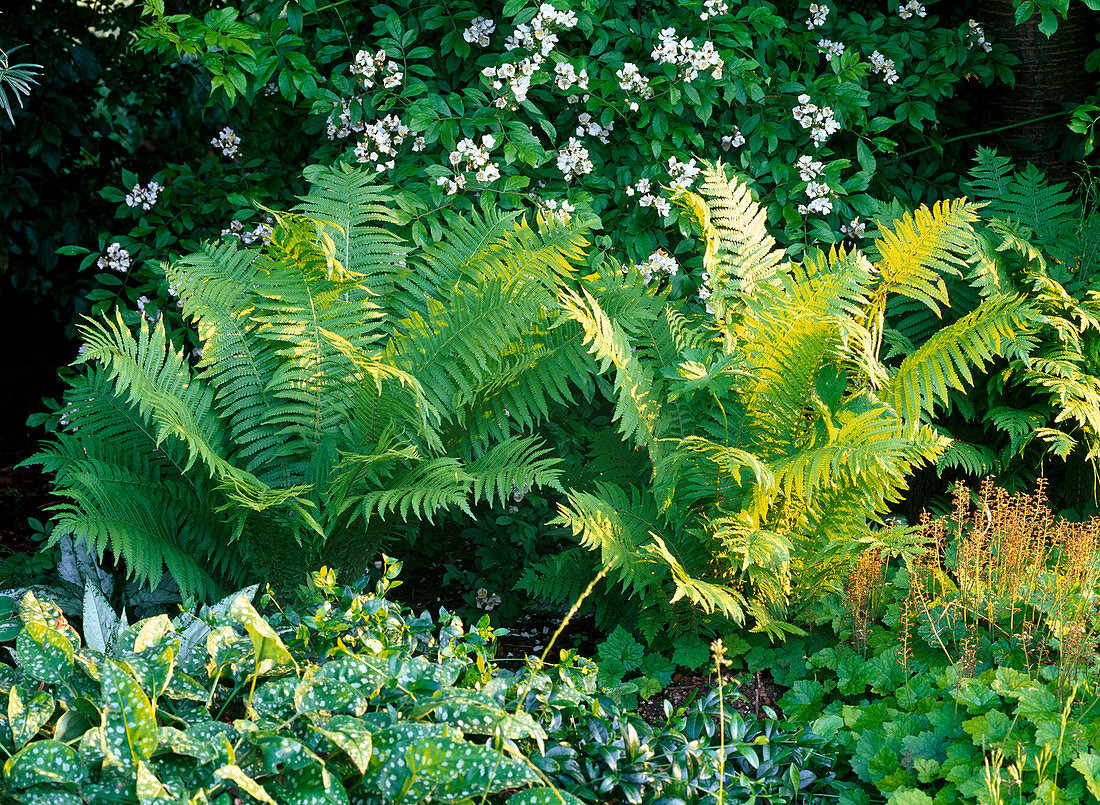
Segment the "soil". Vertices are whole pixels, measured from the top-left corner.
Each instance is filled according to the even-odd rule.
[[[33,517],[45,523],[48,516],[44,510],[55,500],[52,496],[48,479],[35,467],[16,468],[18,464],[31,454],[36,446],[33,438],[28,434],[24,434],[0,431],[0,559],[17,553],[28,554],[37,550],[38,544],[31,536],[28,520]]]

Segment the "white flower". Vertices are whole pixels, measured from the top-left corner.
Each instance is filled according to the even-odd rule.
[[[691,82],[703,72],[710,71],[713,78],[720,80],[724,66],[724,62],[711,41],[705,41],[701,48],[697,48],[692,40],[688,38],[676,39],[676,28],[668,28],[660,30],[658,43],[651,53],[651,58],[660,63],[677,65],[680,69],[679,74],[681,80]]]
[[[811,3],[809,7],[809,16],[806,23],[808,29],[812,30],[823,25],[829,14],[830,10],[826,4]]]
[[[606,127],[597,122],[589,112],[582,112],[579,116],[579,124],[574,133],[579,137],[587,135],[596,137],[604,144],[610,143],[610,134],[613,130],[614,126],[614,120],[609,121]]]
[[[648,78],[642,76],[634,63],[625,62],[623,68],[615,72],[620,88],[627,92],[632,93],[643,99],[648,99],[652,97],[653,91],[650,87]],[[632,112],[637,110],[637,102],[631,102]]]
[[[363,127],[364,139],[355,146],[354,153],[359,163],[375,163],[375,169],[379,172],[394,167],[393,159],[398,153],[398,149],[411,132],[398,116],[392,114]]]
[[[704,0],[704,9],[700,15],[700,19],[704,21],[729,12],[729,4],[723,0]]]
[[[646,262],[635,266],[642,275],[644,284],[649,284],[655,276],[662,273],[672,276],[678,274],[679,266],[675,259],[662,249],[658,249],[650,255]]]
[[[473,19],[463,34],[465,41],[472,44],[476,43],[483,48],[490,44],[489,36],[497,29],[494,20],[479,16]]]
[[[701,168],[697,166],[696,161],[694,158],[685,163],[679,161],[674,157],[670,157],[668,161],[668,168],[671,178],[670,185],[673,189],[682,190],[686,190],[690,188],[695,179],[701,172]]]
[[[798,96],[798,106],[794,107],[793,112],[794,119],[804,128],[810,129],[811,138],[814,142],[815,147],[819,147],[827,138],[840,129],[840,125],[836,120],[831,107],[820,107],[810,102],[810,96],[804,93]]]
[[[557,154],[556,161],[558,169],[562,172],[565,179],[570,180],[575,177],[591,173],[593,169],[593,164],[590,159],[589,150],[580,143],[575,137],[571,137],[568,142]]]
[[[734,126],[731,134],[721,136],[720,144],[723,150],[728,152],[732,148],[736,148],[745,144],[746,140],[737,126]]]
[[[114,242],[109,245],[105,256],[101,256],[97,261],[97,266],[101,269],[107,269],[116,271],[120,273],[127,273],[131,266],[131,256],[129,252],[121,247],[121,243]]]
[[[352,74],[360,76],[364,88],[370,89],[374,87],[376,78],[381,77],[383,86],[388,89],[393,89],[400,85],[403,78],[402,66],[397,62],[388,60],[386,50],[380,50],[374,54],[361,49],[357,53],[349,70]]]
[[[157,203],[160,187],[159,183],[152,181],[144,187],[139,183],[134,185],[126,196],[125,203],[130,207],[134,207],[141,206],[143,210],[148,211]]]
[[[909,0],[899,8],[898,12],[900,19],[907,20],[915,16],[922,18],[927,16],[926,8],[917,0]]]
[[[498,167],[495,163],[490,163],[483,168],[477,171],[476,176],[477,181],[484,184],[490,183],[500,178],[501,174]]]
[[[970,19],[968,22],[969,31],[968,38],[973,37],[976,39],[976,43],[986,52],[991,52],[992,46],[986,39],[983,28],[976,20]],[[967,45],[973,47],[973,41]]]
[[[798,159],[796,164],[802,181],[810,182],[820,176],[824,170],[824,163],[814,160],[812,157],[804,155]]]
[[[551,199],[544,202],[544,206],[547,212],[547,217],[552,220],[556,220],[562,223],[567,223],[571,213],[575,211],[575,206],[566,200],[559,201]]]
[[[224,127],[210,142],[213,147],[219,149],[223,156],[233,158],[237,153],[240,139],[232,129],[228,127]]]
[[[841,43],[826,39],[821,39],[818,43],[819,51],[824,52],[828,61],[830,61],[835,57],[841,56],[845,50],[845,46]]]
[[[842,233],[851,240],[861,239],[865,236],[866,224],[861,222],[857,215],[849,224],[840,227]]]
[[[887,58],[877,50],[871,54],[870,61],[870,72],[883,75],[883,79],[888,85],[892,85],[898,81],[899,76],[895,68],[895,62],[891,59]]]

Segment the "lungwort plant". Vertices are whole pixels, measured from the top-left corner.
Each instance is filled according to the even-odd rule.
[[[559,484],[555,462],[537,438],[522,434],[573,393],[565,377],[589,377],[577,334],[552,329],[550,315],[559,279],[570,276],[585,243],[582,233],[559,221],[539,218],[537,231],[515,215],[493,211],[452,218],[445,239],[416,253],[393,231],[389,195],[363,172],[338,167],[313,171],[311,190],[295,213],[280,214],[269,243],[251,248],[212,244],[165,268],[167,282],[181,299],[184,315],[195,323],[202,347],[197,366],[166,338],[162,320],[129,328],[120,313],[83,324],[82,372],[71,379],[57,432],[32,460],[55,474],[55,489],[66,501],[55,506],[53,538],[70,533],[123,559],[138,578],[154,586],[167,566],[185,599],[208,598],[221,589],[263,577],[279,583],[323,562],[350,569],[362,564],[385,539],[447,510],[465,510],[475,501],[502,501],[516,489]]]
[[[948,303],[945,280],[965,268],[977,206],[961,200],[920,209],[882,228],[869,254],[841,249],[808,254],[802,263],[786,263],[765,230],[764,211],[720,168],[706,172],[702,196],[682,192],[680,202],[702,230],[709,290],[708,313],[671,302],[664,291],[652,292],[634,272],[601,296],[565,291],[560,296],[567,316],[582,325],[589,349],[613,379],[618,438],[594,439],[594,462],[603,472],[588,489],[573,489],[557,520],[578,535],[581,544],[526,575],[525,586],[544,595],[568,597],[585,549],[593,551],[637,604],[640,629],[652,639],[671,625],[682,631],[700,626],[699,613],[745,623],[774,637],[798,631],[796,616],[825,592],[839,590],[849,561],[869,544],[905,551],[905,531],[879,531],[874,525],[901,499],[909,471],[940,456],[950,442],[926,422],[951,389],[966,389],[974,371],[1000,355],[1024,358],[1033,344],[1025,334],[1037,314],[1021,296],[993,296],[907,354],[884,348],[885,312],[890,299],[899,295],[937,312]]]

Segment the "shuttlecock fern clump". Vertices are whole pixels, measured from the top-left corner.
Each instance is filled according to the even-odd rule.
[[[574,392],[568,378],[590,379],[580,340],[549,326],[560,279],[571,277],[585,245],[584,233],[558,220],[539,220],[537,230],[516,215],[490,211],[453,220],[441,243],[413,252],[395,227],[387,191],[364,172],[342,167],[310,171],[311,189],[295,212],[278,215],[270,242],[243,249],[237,242],[209,245],[164,269],[203,345],[197,365],[167,338],[162,320],[129,328],[120,314],[84,322],[81,331],[86,344],[67,392],[59,426],[32,461],[55,475],[54,539],[70,532],[124,560],[131,573],[153,585],[167,568],[186,599],[205,598],[253,579],[298,584],[305,570],[326,561],[358,568],[386,538],[448,510],[466,510],[477,501],[504,500],[516,487],[558,486],[556,462],[532,432],[534,425]]]
[[[879,530],[881,519],[904,493],[907,474],[941,455],[950,442],[927,423],[931,411],[997,355],[1023,356],[1032,343],[1020,336],[1035,312],[1018,296],[992,296],[907,355],[883,354],[886,305],[899,296],[937,311],[948,302],[945,279],[965,267],[977,206],[964,201],[939,203],[882,226],[869,256],[857,251],[808,252],[802,263],[786,262],[765,229],[766,216],[743,185],[730,180],[720,167],[706,171],[701,195],[680,192],[678,200],[702,233],[709,294],[708,311],[675,303],[629,272],[605,297],[564,289],[559,298],[566,317],[582,326],[589,349],[613,381],[618,440],[594,440],[595,459],[610,468],[590,488],[572,490],[557,519],[576,533],[581,545],[526,574],[522,583],[533,592],[568,597],[576,593],[558,571],[592,551],[633,600],[640,627],[650,637],[700,625],[700,617],[748,625],[777,637],[795,630],[797,612],[843,584],[843,568],[864,549],[906,550],[905,531]]]

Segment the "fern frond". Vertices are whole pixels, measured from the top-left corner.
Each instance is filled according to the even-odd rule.
[[[564,491],[559,482],[561,471],[557,466],[560,462],[540,441],[531,437],[513,437],[492,447],[477,459],[466,466],[465,470],[471,479],[471,494],[475,502],[484,501],[490,503],[496,500],[502,508],[514,491],[519,490],[524,493],[531,489],[548,486],[559,491]]]

